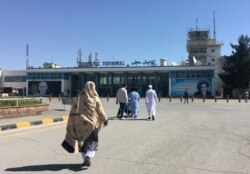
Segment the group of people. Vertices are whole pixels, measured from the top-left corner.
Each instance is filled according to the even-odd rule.
[[[83,89],[76,98],[73,103],[70,111],[66,129],[66,135],[61,145],[67,152],[72,153],[79,151],[83,157],[83,161],[82,166],[89,167],[91,164],[91,158],[94,158],[98,145],[98,133],[102,126],[108,126],[108,119],[106,115],[101,102],[98,94],[95,88],[95,83],[91,81],[87,81]],[[120,105],[118,113],[122,119],[126,106],[130,100],[131,108],[131,114],[136,118],[138,115],[138,104],[140,96],[139,96],[138,92],[136,92],[134,88],[128,96],[127,92],[127,85],[125,84],[118,90],[117,94],[116,103]],[[156,105],[157,97],[155,90],[152,89],[152,85],[149,85],[147,90],[145,99],[148,112],[149,116],[149,119],[155,120]]]
[[[137,92],[135,88],[131,88],[131,91],[128,95],[127,90],[127,86],[128,85],[124,84],[119,89],[117,92],[116,97],[116,104],[120,103],[119,104],[119,107],[117,115],[118,118],[123,119],[124,119],[124,114],[126,111],[128,115],[129,111],[130,113],[133,118],[137,118],[138,117],[139,101],[140,97],[138,92]],[[149,85],[145,97],[145,101],[148,113],[148,119],[156,120],[155,119],[156,109],[157,95],[155,91],[152,87],[152,85]]]

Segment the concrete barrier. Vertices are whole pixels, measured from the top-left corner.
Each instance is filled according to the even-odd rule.
[[[42,113],[43,112],[47,111],[49,107],[49,104],[38,104],[40,105],[24,106],[20,106],[16,107],[14,106],[4,107],[0,107],[0,119],[3,118],[19,117],[23,116],[32,115],[37,115]]]
[[[0,126],[0,132],[3,131],[12,129],[16,129],[28,127],[36,125],[49,124],[56,122],[62,121],[66,121],[68,120],[68,116],[61,116],[63,117],[53,118],[47,118],[42,120],[27,122],[19,122],[15,124],[12,124]]]

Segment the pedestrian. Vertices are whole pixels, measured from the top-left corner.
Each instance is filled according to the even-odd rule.
[[[98,146],[98,133],[102,126],[108,126],[108,121],[106,115],[104,111],[99,97],[96,91],[94,82],[89,81],[85,83],[85,88],[79,93],[74,102],[71,108],[68,119],[65,139],[62,143],[63,148],[70,153],[73,153],[78,150],[81,153],[84,160],[82,165],[88,167],[92,164],[90,159],[94,157],[96,151]],[[78,149],[75,149],[76,145],[78,145]]]
[[[120,103],[119,104],[119,107],[117,115],[118,118],[123,119],[123,115],[127,104],[128,104],[128,98],[127,89],[127,85],[125,84],[123,84],[121,88],[119,88],[118,92],[117,90],[116,99],[116,104]]]
[[[187,103],[188,105],[188,98],[189,96],[187,88],[184,93],[184,104]]]
[[[133,118],[137,118],[138,114],[138,109],[139,103],[138,105],[139,99],[140,97],[138,92],[137,92],[135,88],[131,88],[131,92],[128,97],[129,99],[130,106],[131,110],[131,115]]]
[[[149,85],[148,87],[148,91],[147,89],[145,100],[148,113],[149,117],[147,118],[151,120],[152,117],[152,120],[155,120],[156,109],[157,95],[154,89],[152,89],[152,85]]]
[[[245,103],[248,103],[249,94],[248,91],[245,91],[244,95],[245,101]]]

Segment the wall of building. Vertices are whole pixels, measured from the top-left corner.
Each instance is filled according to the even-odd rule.
[[[24,95],[26,90],[26,70],[7,70],[2,70],[1,73],[0,84],[0,88],[1,88],[3,93],[9,92],[7,93],[13,93],[13,95]]]
[[[210,65],[216,65],[216,59],[220,58],[221,57],[220,53],[221,51],[220,47],[208,47],[207,50],[207,64]]]
[[[62,83],[62,91],[64,96],[67,96],[71,94],[71,85],[70,81],[71,83],[71,78],[68,80],[63,80]]]
[[[221,97],[223,97],[223,83],[219,76],[220,72],[221,74],[223,70],[222,68],[225,63],[225,58],[223,57],[218,58],[216,60],[215,67],[215,71],[214,75],[215,73],[214,82],[214,93]]]
[[[5,77],[8,76],[26,76],[26,70],[2,70],[2,71],[1,75]]]

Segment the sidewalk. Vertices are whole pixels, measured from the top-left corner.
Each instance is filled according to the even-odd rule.
[[[55,122],[62,121],[66,121],[68,117],[69,112],[71,107],[70,105],[63,105],[61,101],[58,100],[58,98],[53,98],[50,102],[48,98],[43,98],[44,102],[49,104],[49,110],[39,115],[26,116],[20,117],[8,118],[4,119],[0,119],[0,131],[2,131],[12,129],[27,127],[35,125],[45,124],[49,124]]]

